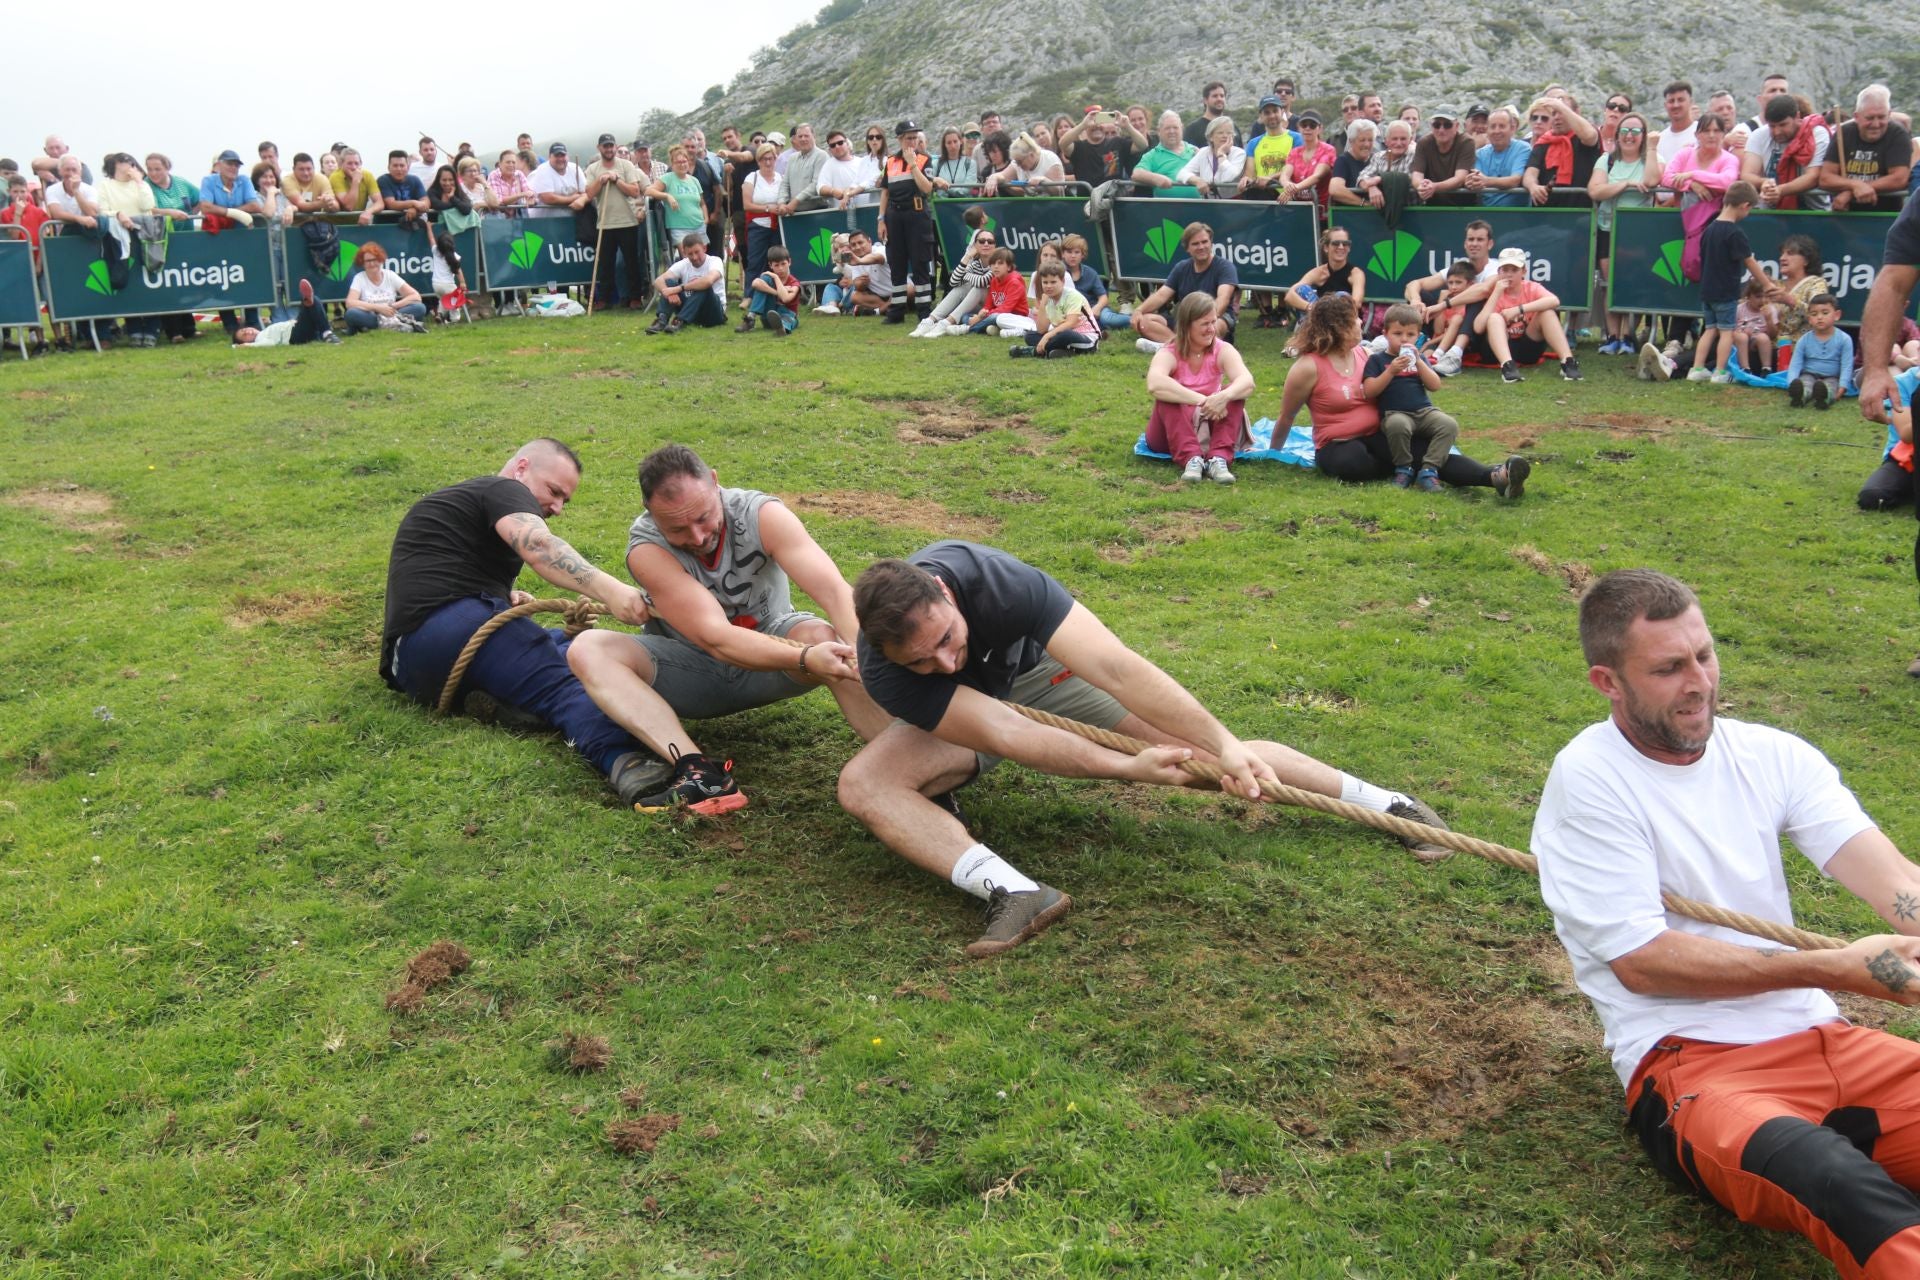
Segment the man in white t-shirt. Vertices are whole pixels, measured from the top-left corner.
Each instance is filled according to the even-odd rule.
[[[418,160],[409,166],[409,175],[419,179],[423,187],[432,190],[437,169],[448,162],[439,155],[434,138],[422,136],[418,141]]]
[[[845,208],[861,186],[859,171],[848,135],[843,130],[835,129],[828,132],[826,144],[828,158],[820,167],[818,185],[820,195],[833,201],[837,207]]]
[[[557,141],[550,146],[548,163],[538,166],[529,177],[529,186],[535,196],[536,204],[528,213],[533,217],[553,217],[568,216],[586,203],[584,174],[578,165],[571,162],[566,145]]]
[[[1832,134],[1816,120],[1809,122],[1802,118],[1797,101],[1788,93],[1775,94],[1764,109],[1761,128],[1750,133],[1741,156],[1742,178],[1758,190],[1763,208],[1829,211],[1832,196],[1818,186],[1820,171],[1830,147]],[[1780,171],[1784,159],[1788,172]]]
[[[709,254],[704,233],[692,231],[680,243],[681,255],[653,282],[657,295],[655,322],[645,331],[649,334],[676,333],[687,324],[712,328],[726,322],[724,262]]]
[[[1682,150],[1694,146],[1697,124],[1694,109],[1691,83],[1677,79],[1666,86],[1663,96],[1669,124],[1655,134],[1657,156],[1663,169],[1670,164]]]
[[[1771,727],[1715,718],[1719,673],[1713,638],[1691,589],[1662,573],[1628,569],[1603,576],[1580,603],[1580,634],[1590,682],[1611,704],[1611,718],[1584,731],[1556,757],[1532,831],[1543,892],[1578,982],[1598,1013],[1616,1072],[1626,1087],[1630,1122],[1656,1169],[1750,1223],[1803,1233],[1849,1277],[1920,1276],[1920,1045],[1846,1022],[1825,989],[1846,990],[1909,1007],[1920,1001],[1920,872],[1870,820],[1824,755],[1800,738]],[[1816,869],[1863,900],[1895,930],[1835,950],[1793,951],[1665,910],[1663,891],[1791,926],[1793,916],[1778,842],[1784,834]]]

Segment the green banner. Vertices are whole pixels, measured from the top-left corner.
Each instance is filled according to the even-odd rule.
[[[530,289],[590,284],[595,274],[595,245],[579,243],[572,217],[516,217],[484,216],[479,227],[487,286],[493,290]],[[469,287],[478,287],[474,271],[467,269]]]
[[[31,325],[39,323],[40,317],[31,242],[9,236],[0,239],[0,326]]]
[[[1779,244],[1790,234],[1808,234],[1818,246],[1825,280],[1841,306],[1843,323],[1859,324],[1882,258],[1885,238],[1896,214],[1756,210],[1740,224],[1762,266],[1777,277]],[[1702,312],[1697,283],[1686,279],[1682,271],[1684,237],[1678,209],[1617,209],[1611,245],[1611,307],[1618,311],[1694,315]]]
[[[1495,251],[1510,247],[1523,248],[1529,255],[1528,277],[1558,296],[1562,310],[1583,311],[1591,305],[1593,267],[1591,211],[1583,209],[1409,208],[1401,215],[1398,228],[1390,234],[1379,212],[1334,205],[1331,224],[1349,230],[1354,241],[1350,259],[1365,268],[1367,301],[1384,302],[1402,299],[1408,281],[1443,272],[1453,259],[1463,257],[1465,224],[1480,219],[1491,224]]]
[[[266,227],[250,229],[231,228],[216,235],[199,231],[176,231],[169,237],[165,265],[157,272],[140,269],[138,244],[123,290],[114,291],[97,239],[76,235],[47,236],[42,243],[52,318],[63,321],[267,306],[274,300],[274,282]]]
[[[1308,202],[1276,202],[1122,198],[1114,201],[1112,231],[1116,277],[1129,280],[1161,282],[1184,253],[1179,244],[1187,224],[1201,221],[1211,228],[1215,251],[1233,263],[1242,287],[1264,290],[1286,290],[1318,263],[1318,230],[1315,206]]]
[[[970,230],[962,219],[967,209],[980,206],[988,216],[987,226],[995,233],[997,246],[1013,250],[1018,271],[1030,273],[1036,264],[1040,244],[1076,233],[1089,241],[1089,260],[1097,266],[1104,258],[1100,229],[1085,213],[1085,197],[1041,197],[974,199],[965,197],[933,200],[936,228],[946,262],[957,262],[969,243]]]
[[[779,225],[781,241],[791,255],[790,270],[802,283],[821,284],[834,282],[839,277],[832,253],[832,236],[858,228],[874,239],[878,240],[878,205],[867,205],[848,210],[834,209],[808,211],[780,217]]]
[[[367,226],[348,224],[338,225],[339,255],[327,273],[315,271],[298,227],[287,229],[288,296],[298,292],[294,282],[303,277],[312,283],[317,298],[324,302],[344,302],[358,269],[353,259],[368,244],[378,244],[387,254],[385,270],[398,275],[425,297],[433,294],[431,249],[426,228],[406,229],[399,225],[378,223]],[[455,237],[470,290],[480,288],[474,232]]]

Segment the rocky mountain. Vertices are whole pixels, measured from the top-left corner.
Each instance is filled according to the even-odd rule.
[[[1339,5],[1271,0],[1216,7],[1162,0],[835,0],[815,17],[757,52],[753,66],[684,117],[650,116],[641,129],[658,136],[699,123],[712,136],[722,122],[783,131],[800,119],[851,126],[912,115],[930,128],[975,118],[990,105],[1023,122],[1090,104],[1170,106],[1186,115],[1198,109],[1201,84],[1217,78],[1229,85],[1229,111],[1245,124],[1259,95],[1282,73],[1297,79],[1303,104],[1335,108],[1342,92],[1377,89],[1389,106],[1519,102],[1550,81],[1568,85],[1592,116],[1607,92],[1623,91],[1658,114],[1660,88],[1674,76],[1690,79],[1702,104],[1712,88],[1731,88],[1745,113],[1764,74],[1778,70],[1821,106],[1851,102],[1858,88],[1878,79],[1893,87],[1896,108],[1920,106],[1920,8],[1906,0],[1859,0],[1828,6],[1801,0],[1745,0],[1737,5],[1674,5],[1663,0],[1613,0],[1603,7],[1565,2],[1505,6],[1438,0],[1417,4],[1354,0]]]

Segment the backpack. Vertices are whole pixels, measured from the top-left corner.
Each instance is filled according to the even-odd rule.
[[[324,276],[330,272],[339,256],[339,239],[337,229],[333,223],[317,219],[301,224],[300,228],[311,261],[315,270]]]

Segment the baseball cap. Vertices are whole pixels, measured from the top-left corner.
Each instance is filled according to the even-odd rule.
[[[549,148],[548,155],[559,154],[568,154],[568,149],[565,143],[561,142],[555,142]]]
[[[976,122],[971,121],[962,126],[962,132],[964,137],[978,138],[982,136],[982,131],[980,125]]]
[[[1484,104],[1475,104],[1468,109],[1465,114],[1467,119],[1485,118],[1490,116],[1490,110]]]
[[[1527,266],[1528,260],[1527,252],[1523,249],[1518,247],[1510,247],[1500,250],[1496,258],[1497,266],[1515,265],[1523,269]]]
[[[897,122],[894,128],[894,136],[898,138],[920,130],[919,124],[910,118],[906,118]]]
[[[1429,122],[1441,120],[1445,120],[1451,123],[1457,123],[1459,118],[1451,108],[1438,108],[1433,111],[1429,118]]]
[[[597,145],[601,145],[616,144],[616,139],[614,135],[610,133],[602,133],[598,138]]]
[[[1323,122],[1318,112],[1311,110],[1305,110],[1294,117],[1295,124],[1305,124],[1310,123],[1319,127]]]
[[[1285,103],[1276,95],[1269,94],[1261,98],[1256,109],[1263,110],[1270,106],[1285,109]]]
[[[241,158],[236,151],[230,149],[221,151],[218,157],[218,163],[233,163],[237,164],[242,163]]]
[[[788,140],[785,134],[780,131],[776,130],[769,132],[766,136],[765,141],[774,145],[783,147],[787,144]]]

